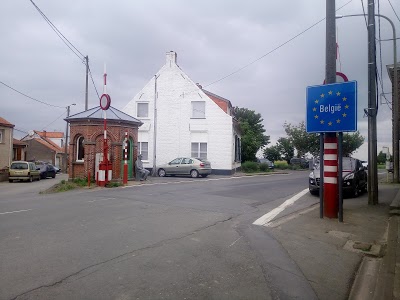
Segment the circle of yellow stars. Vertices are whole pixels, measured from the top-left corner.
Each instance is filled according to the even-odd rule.
[[[337,97],[339,97],[341,96],[341,92],[339,91],[338,91],[335,93]],[[328,96],[332,96],[334,92],[331,90],[329,91],[328,92]],[[321,125],[325,124],[325,120],[323,119],[322,119],[319,121]],[[347,116],[346,112],[345,112],[341,114],[343,118],[346,118]],[[332,126],[334,122],[330,121],[326,124],[328,124],[328,126]],[[336,123],[339,124],[341,123],[341,119],[337,118],[339,119],[336,119]],[[347,99],[346,97],[342,97],[342,101],[346,103]],[[347,103],[345,106],[344,104],[344,109],[349,109],[349,105]],[[319,119],[319,115],[315,113],[314,117],[315,119]],[[323,92],[320,96],[320,98],[325,98],[325,94]],[[313,102],[316,104],[318,104],[320,100],[318,99],[317,99]],[[317,112],[317,107],[313,107],[313,112]]]

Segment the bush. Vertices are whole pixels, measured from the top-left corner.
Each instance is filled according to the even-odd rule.
[[[265,163],[261,163],[260,165],[259,163],[259,167],[260,171],[264,172],[268,172],[270,171],[269,166],[269,165]]]
[[[108,182],[106,185],[106,187],[110,188],[122,186],[120,185],[123,185],[119,182]]]
[[[249,161],[245,161],[245,162],[241,164],[241,168],[243,172],[257,172],[258,170],[258,164],[255,162]]]
[[[275,161],[274,164],[276,169],[288,169],[289,167],[288,163],[285,161]]]

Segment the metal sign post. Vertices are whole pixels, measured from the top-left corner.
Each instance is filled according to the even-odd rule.
[[[112,176],[112,170],[111,163],[108,158],[108,154],[107,131],[107,123],[106,112],[109,108],[111,103],[111,98],[106,92],[106,76],[107,78],[106,70],[104,70],[104,92],[100,99],[100,106],[103,111],[104,121],[104,126],[103,149],[103,158],[102,163],[101,161],[99,165],[98,178],[98,185],[104,186],[111,180]]]
[[[306,106],[306,130],[308,133],[345,132],[357,131],[357,81],[346,82],[307,87]],[[342,137],[340,134],[339,141],[339,150],[337,146],[336,138],[329,139],[325,137],[324,150],[323,152],[325,157],[322,157],[322,150],[320,159],[321,175],[320,182],[324,182],[324,193],[337,193],[337,186],[339,182],[339,189],[341,189],[342,175],[341,168],[342,170]],[[320,193],[320,209],[324,211],[324,216],[331,218],[337,218],[339,212],[339,220],[343,220],[342,192],[339,191],[339,204],[336,197],[324,197],[324,201],[322,204],[322,196]],[[320,191],[322,188],[322,184],[320,184]],[[337,161],[339,161],[339,171],[338,166]]]

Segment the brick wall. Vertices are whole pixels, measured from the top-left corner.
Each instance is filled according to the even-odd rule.
[[[95,168],[95,161],[96,153],[103,153],[103,146],[104,126],[103,121],[91,120],[89,121],[72,121],[70,125],[70,141],[68,153],[69,159],[69,178],[87,178],[89,174],[91,178],[96,179]],[[137,126],[127,123],[108,120],[107,123],[107,131],[108,151],[112,167],[112,178],[116,180],[122,180],[122,170],[121,166],[123,158],[122,151],[123,143],[125,136],[125,131],[128,131],[128,137],[133,141],[136,146],[137,142],[138,130]],[[82,135],[84,139],[84,161],[82,162],[77,161],[77,156],[76,147],[77,139]],[[136,159],[137,155],[136,150],[133,154],[133,163]]]

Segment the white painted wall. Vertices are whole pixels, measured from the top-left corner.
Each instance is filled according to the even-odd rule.
[[[177,157],[184,156],[191,156],[191,142],[207,142],[207,158],[211,163],[213,169],[230,170],[241,165],[234,162],[234,137],[232,117],[228,115],[195,84],[179,67],[176,63],[176,52],[168,52],[166,63],[157,74],[157,119],[156,164],[158,165],[166,163]],[[149,103],[149,114],[147,118],[138,118],[144,123],[139,129],[138,142],[149,142],[149,159],[143,162],[146,168],[153,168],[154,146],[154,111],[155,81],[154,76],[146,85],[125,107],[122,111],[133,116],[137,117],[137,103]],[[192,113],[192,106],[191,101],[205,101],[205,119],[191,119]]]

